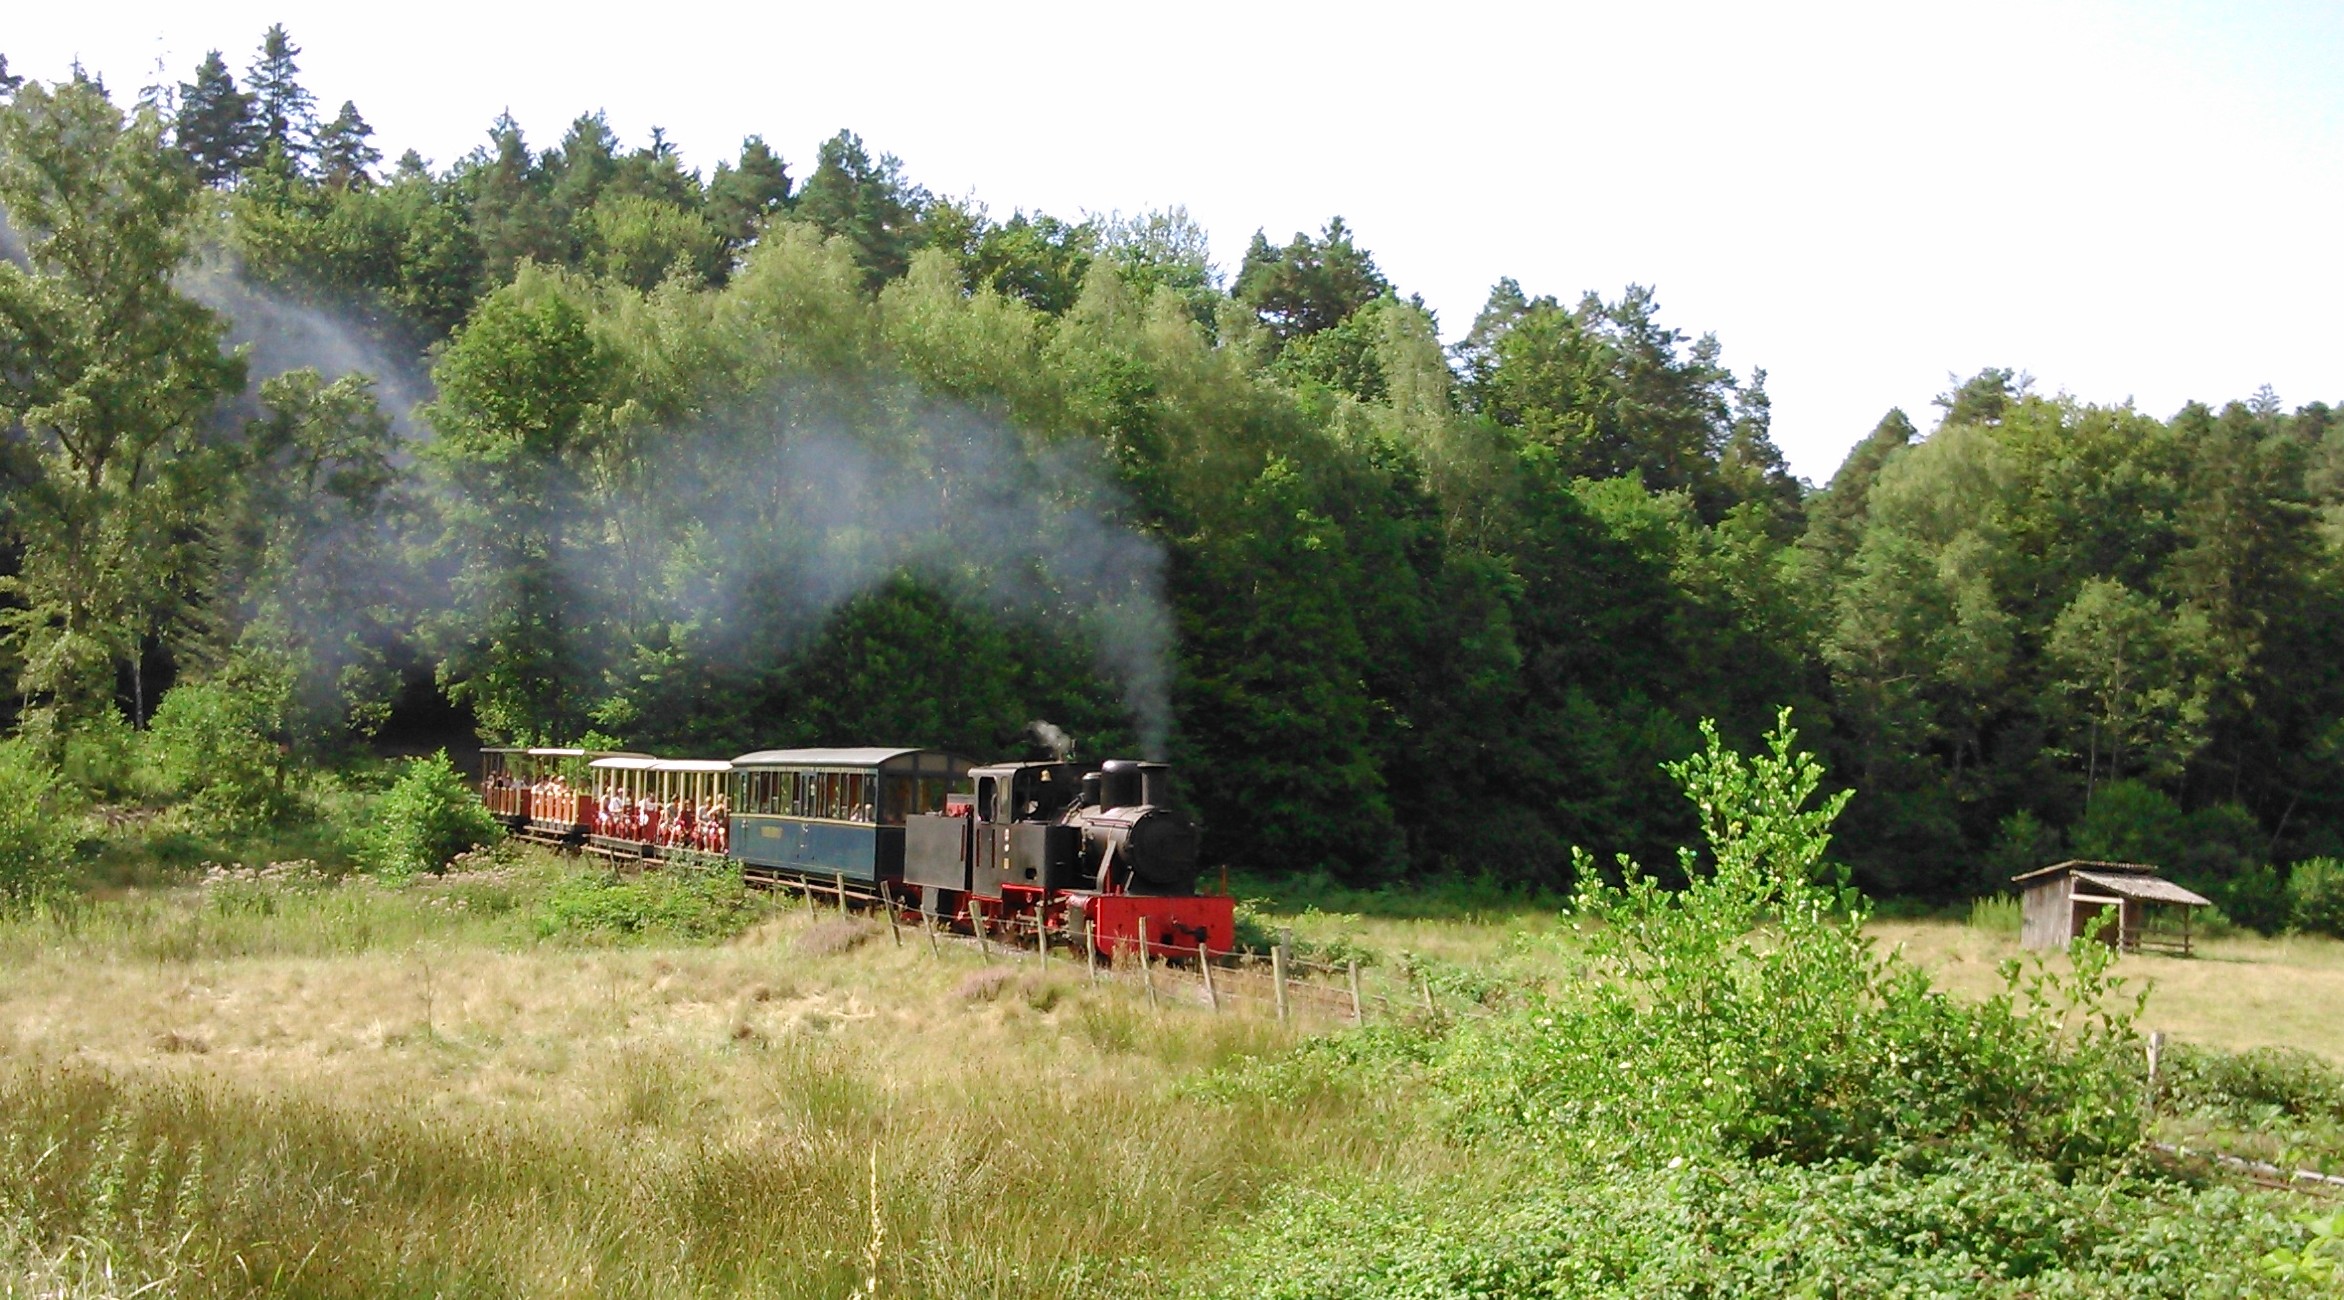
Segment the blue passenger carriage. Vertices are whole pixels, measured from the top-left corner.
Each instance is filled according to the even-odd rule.
[[[902,878],[905,818],[908,814],[942,811],[947,793],[958,788],[974,765],[970,760],[940,751],[916,749],[848,748],[760,751],[732,760],[730,851],[750,876],[785,873],[871,883]]]

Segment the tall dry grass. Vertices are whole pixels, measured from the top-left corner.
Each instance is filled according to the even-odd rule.
[[[1456,1157],[1414,1124],[1405,1099],[1330,1095],[1278,1104],[1215,1099],[1185,1085],[1202,1071],[1285,1047],[1297,1032],[1258,1010],[1155,1009],[1130,985],[1089,983],[1072,964],[1016,963],[980,997],[962,987],[987,964],[965,946],[895,945],[881,926],[853,936],[818,912],[783,912],[725,945],[604,947],[532,942],[525,886],[509,908],[456,909],[419,891],[312,890],[239,914],[176,897],[142,897],[0,932],[0,1275],[25,1292],[336,1295],[848,1295],[1146,1295],[1232,1216],[1295,1174],[1332,1168],[1445,1170]]]

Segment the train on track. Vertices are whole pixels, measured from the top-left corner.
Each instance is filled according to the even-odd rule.
[[[519,836],[623,861],[736,862],[749,884],[833,888],[952,927],[1013,924],[1108,957],[1141,951],[1167,960],[1230,952],[1235,942],[1233,898],[1199,892],[1196,824],[1172,803],[1169,765],[1131,760],[978,764],[937,750],[870,748],[768,750],[727,760],[677,759],[570,748],[483,749],[479,791],[487,809]]]

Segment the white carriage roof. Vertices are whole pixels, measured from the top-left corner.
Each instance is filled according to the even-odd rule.
[[[589,768],[609,770],[643,770],[653,768],[659,764],[660,760],[638,755],[623,755],[596,759],[589,764]]]
[[[577,757],[584,756],[586,751],[579,748],[555,747],[533,747],[525,751],[532,756],[555,757]]]
[[[673,760],[655,760],[649,766],[656,770],[666,772],[729,772],[733,766],[730,762],[718,760],[677,759]]]
[[[828,767],[876,767],[896,758],[930,752],[917,748],[837,748],[833,749],[804,749],[759,751],[735,758],[729,766]]]

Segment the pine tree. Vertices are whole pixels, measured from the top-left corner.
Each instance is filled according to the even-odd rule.
[[[909,263],[922,213],[930,204],[931,196],[904,177],[900,160],[890,154],[873,161],[860,137],[844,129],[820,146],[816,170],[800,194],[795,213],[829,235],[845,236],[856,249],[856,259],[865,272],[866,286],[872,289],[903,274]]]
[[[12,94],[23,82],[23,77],[9,74],[6,54],[0,54],[0,98]]]
[[[257,130],[252,101],[237,85],[218,50],[210,51],[196,70],[194,81],[180,84],[174,131],[177,146],[194,164],[200,178],[208,185],[231,185],[256,156]]]
[[[297,172],[313,151],[314,119],[314,96],[297,81],[299,47],[294,45],[282,24],[274,24],[265,32],[259,55],[247,73],[246,82],[255,123],[255,153],[264,153],[273,145]]]
[[[371,185],[373,178],[368,170],[382,158],[381,151],[371,145],[372,128],[361,117],[353,102],[345,101],[335,118],[315,133],[320,180],[329,188],[347,190]]]
[[[719,161],[708,187],[707,212],[712,224],[737,246],[752,240],[762,220],[787,206],[791,198],[791,183],[785,162],[757,135],[744,141],[737,166]]]
[[[1259,231],[1249,248],[1233,288],[1233,296],[1255,310],[1276,337],[1282,341],[1332,327],[1392,288],[1375,264],[1370,254],[1354,246],[1350,231],[1340,216],[1332,218],[1317,241],[1299,232],[1284,249],[1274,248]]]

